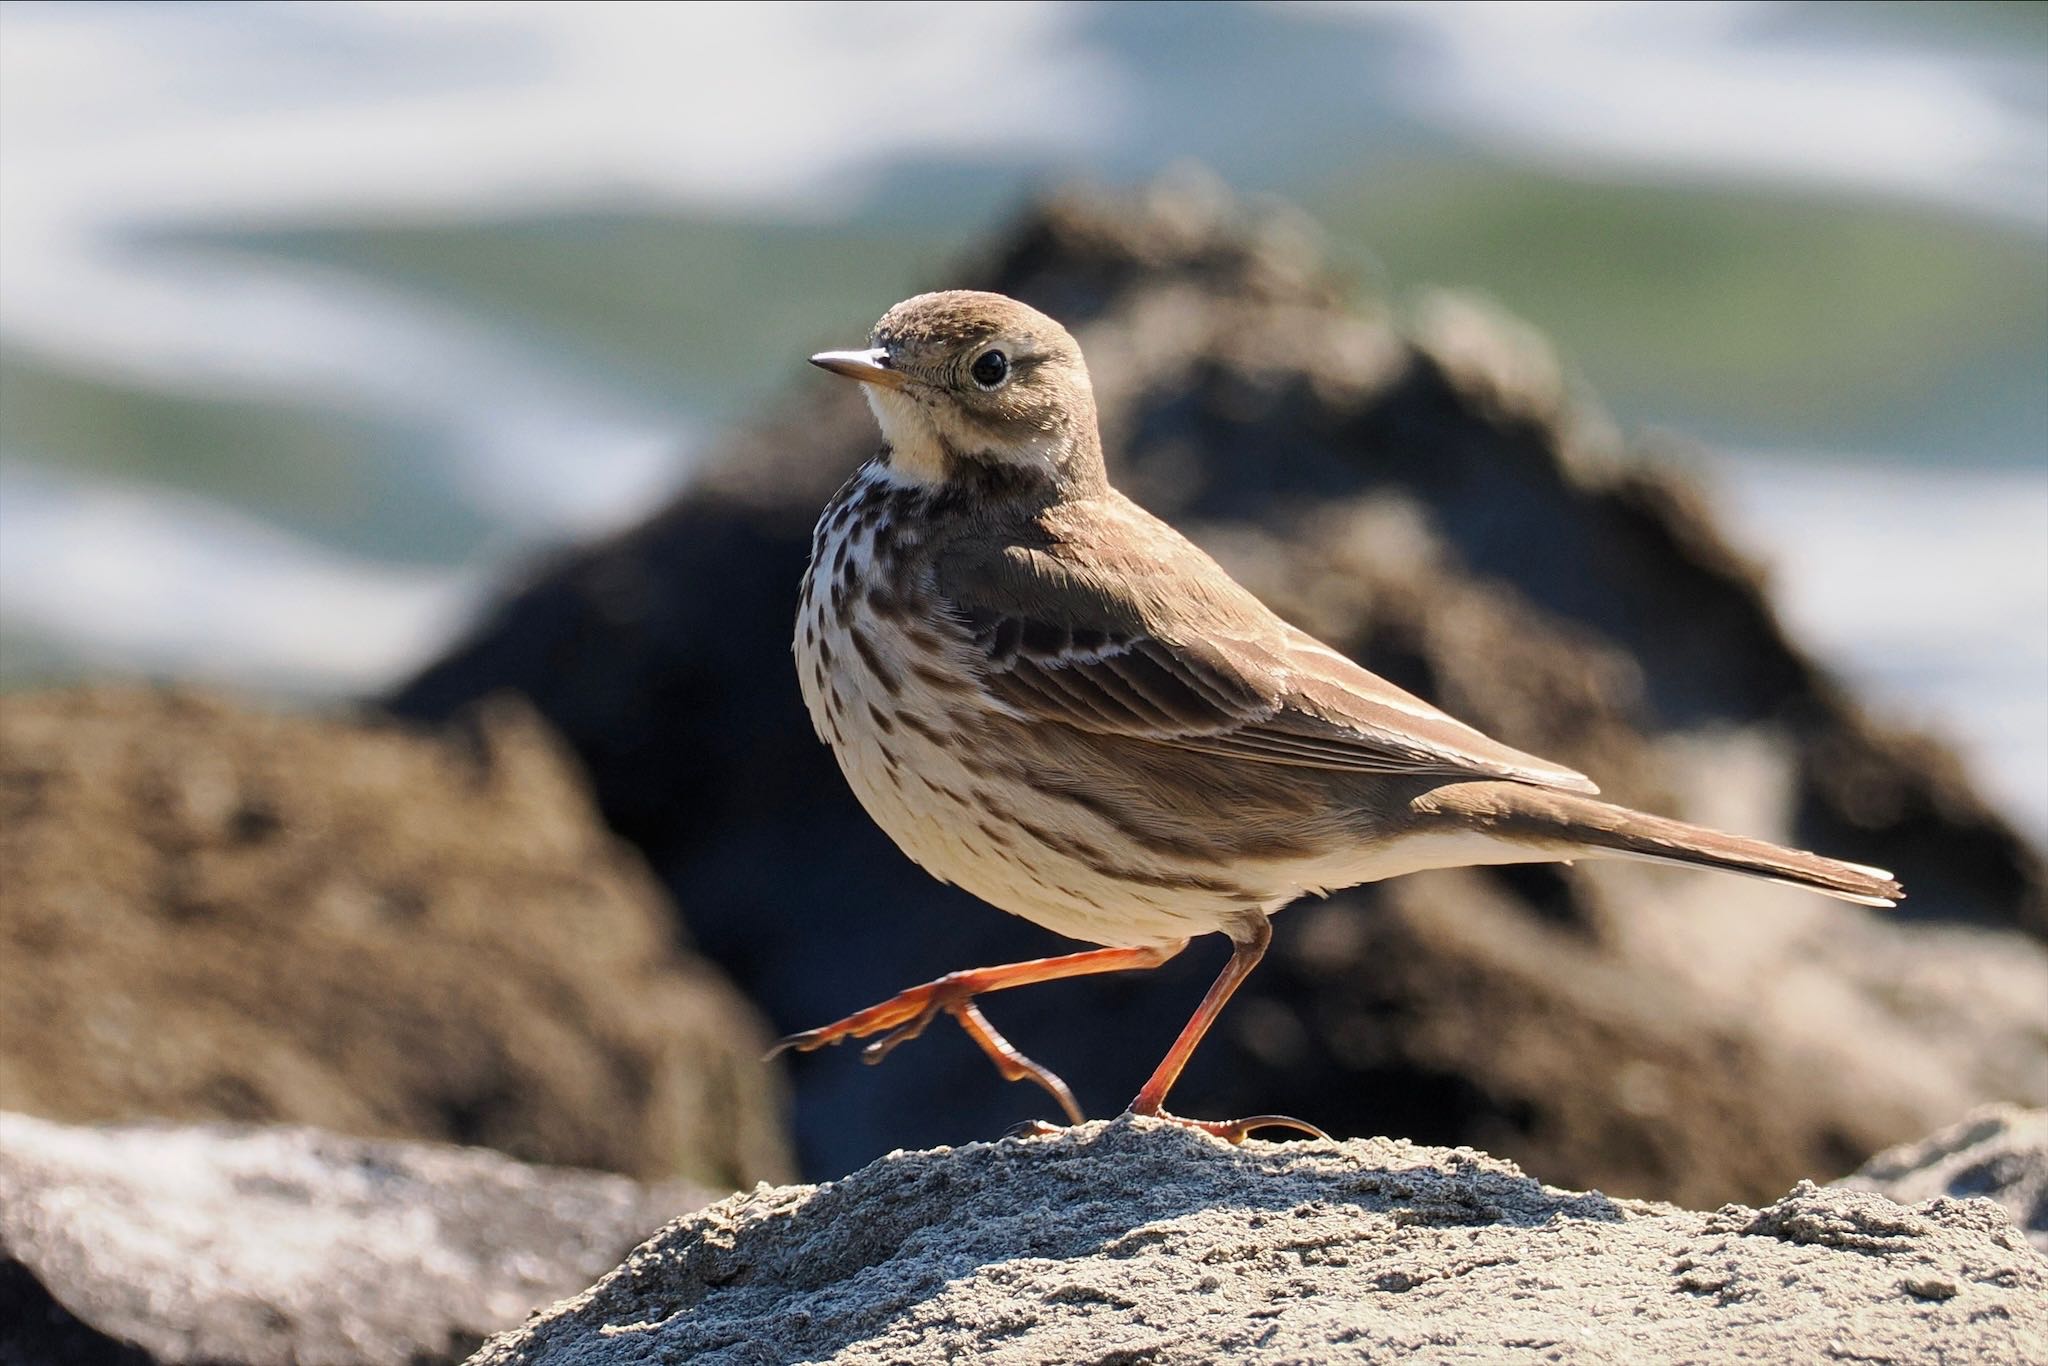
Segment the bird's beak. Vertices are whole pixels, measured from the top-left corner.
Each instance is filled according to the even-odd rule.
[[[809,357],[811,363],[834,373],[864,383],[890,388],[901,388],[905,382],[905,375],[891,367],[886,350],[881,347],[868,350],[822,352]]]

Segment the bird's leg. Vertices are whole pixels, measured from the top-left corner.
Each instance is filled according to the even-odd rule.
[[[1266,953],[1272,937],[1271,925],[1262,913],[1249,922],[1249,938],[1233,940],[1232,956],[1156,1069],[1127,1109],[1131,1114],[1161,1118],[1238,1143],[1259,1128],[1291,1128],[1321,1138],[1329,1135],[1306,1122],[1280,1115],[1264,1115],[1233,1121],[1199,1121],[1167,1114],[1163,1109],[1165,1098],[1225,1004]]]
[[[978,994],[1074,976],[1158,967],[1186,947],[1184,942],[1140,948],[1111,948],[954,973],[910,989],[834,1023],[782,1038],[769,1053],[770,1058],[788,1049],[807,1052],[851,1038],[862,1038],[889,1031],[865,1049],[865,1060],[876,1063],[897,1045],[917,1036],[941,1013],[952,1015],[972,1040],[989,1056],[1006,1080],[1034,1080],[1051,1094],[1075,1124],[1083,1118],[1069,1088],[1057,1075],[1022,1054],[991,1026],[972,1001]]]

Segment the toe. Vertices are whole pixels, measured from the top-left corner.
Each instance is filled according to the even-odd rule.
[[[1004,1132],[1003,1138],[1026,1138],[1049,1137],[1066,1131],[1062,1126],[1058,1126],[1042,1120],[1033,1119],[1024,1121],[1012,1126]]]

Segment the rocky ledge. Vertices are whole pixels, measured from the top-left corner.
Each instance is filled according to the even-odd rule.
[[[1227,1146],[1168,1124],[1124,1119],[1055,1136],[890,1155],[835,1184],[755,1189],[674,1222],[588,1291],[485,1345],[473,1363],[883,1361],[1205,1362],[1230,1359],[1345,1361],[1538,1359],[1560,1361],[2036,1360],[2048,1340],[2048,1264],[1996,1203],[1947,1197],[1908,1207],[1876,1194],[1802,1184],[1762,1210],[1730,1205],[1710,1213],[1549,1188],[1495,1157],[1393,1140]]]
[[[2039,1251],[2048,1254],[2048,1110],[2026,1110],[2010,1106],[1988,1106],[1920,1142],[1904,1144],[1879,1154],[1839,1184],[1850,1189],[1875,1191],[1900,1201],[1914,1202],[1943,1197],[1980,1197],[2000,1203]]]
[[[75,1123],[140,1119],[304,1124],[368,1138],[417,1138],[493,1147],[532,1162],[616,1171],[647,1180],[686,1178],[720,1190],[790,1175],[780,1096],[759,1059],[768,1037],[754,1009],[676,936],[675,914],[644,864],[602,827],[573,761],[528,708],[494,701],[434,735],[369,717],[280,715],[188,690],[86,687],[0,697],[0,1108]]]
[[[708,1194],[678,1182],[649,1187],[609,1173],[529,1166],[487,1151],[434,1144],[361,1140],[303,1126],[155,1125],[76,1127],[0,1111],[0,1366],[433,1366],[462,1359],[490,1334],[519,1322],[529,1310],[584,1286],[677,1211],[701,1206]]]

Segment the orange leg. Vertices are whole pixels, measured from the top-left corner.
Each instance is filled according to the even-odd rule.
[[[785,1037],[770,1051],[770,1058],[790,1048],[803,1052],[888,1031],[864,1050],[865,1061],[878,1062],[896,1046],[917,1036],[941,1013],[950,1014],[991,1059],[1006,1080],[1034,1080],[1052,1095],[1074,1124],[1084,1119],[1068,1087],[1058,1076],[1026,1057],[992,1027],[972,1001],[978,994],[1080,975],[1155,968],[1185,948],[1185,941],[1171,945],[1141,948],[1109,948],[994,967],[957,972],[913,988],[834,1023]]]
[[[1268,1127],[1290,1128],[1321,1138],[1329,1137],[1314,1126],[1285,1116],[1263,1115],[1236,1121],[1193,1121],[1164,1113],[1164,1099],[1225,1004],[1263,957],[1272,939],[1272,930],[1265,916],[1259,915],[1251,923],[1251,938],[1234,941],[1231,959],[1198,1006],[1194,1014],[1128,1108],[1131,1114],[1164,1118],[1239,1143],[1253,1131]]]

